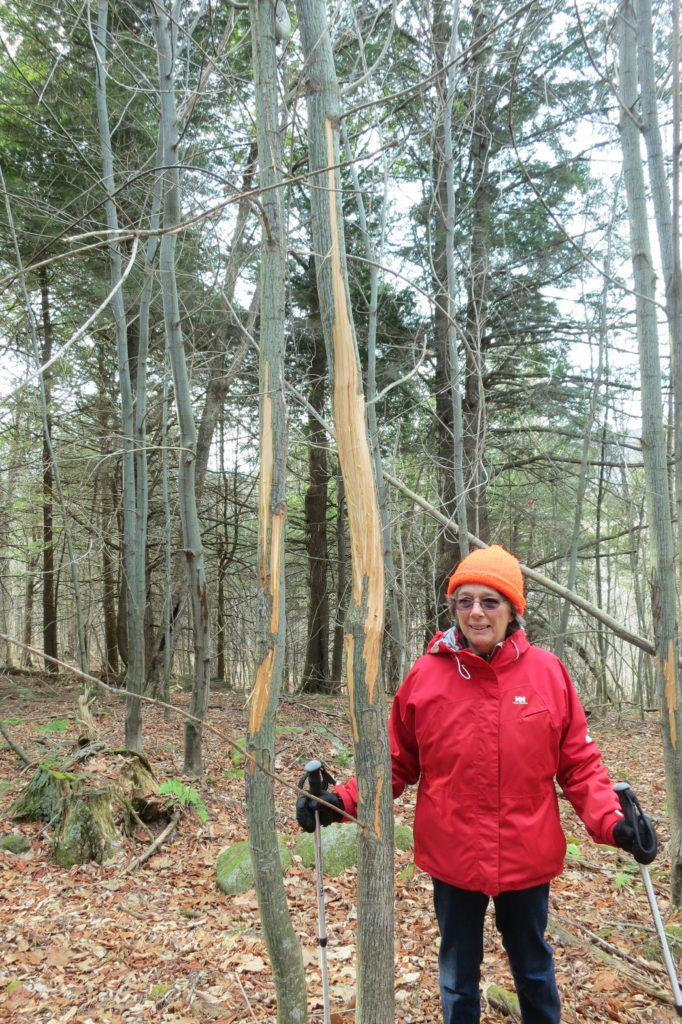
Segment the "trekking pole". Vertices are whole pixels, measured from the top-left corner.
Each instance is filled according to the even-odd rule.
[[[618,796],[626,823],[634,829],[637,843],[649,862],[654,859],[657,848],[657,839],[650,822],[646,817],[633,790],[627,782],[619,782],[614,785],[614,789]],[[639,862],[639,866],[642,879],[656,929],[662,949],[663,957],[672,988],[675,1007],[678,1016],[682,1016],[682,993],[660,913],[647,864]]]
[[[323,998],[324,1024],[330,1024],[330,1010],[329,987],[327,965],[327,939],[324,898],[321,834],[319,815],[319,809],[315,809],[315,826],[314,839],[316,870],[316,879],[320,957]],[[322,764],[318,759],[308,761],[304,769],[307,777],[309,789],[312,795],[320,796],[323,788],[323,780],[327,775]]]

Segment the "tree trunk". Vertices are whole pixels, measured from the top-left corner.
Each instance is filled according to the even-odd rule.
[[[308,459],[309,481],[304,504],[306,549],[308,565],[308,621],[305,663],[301,688],[303,692],[327,693],[331,690],[329,670],[329,646],[330,614],[328,584],[329,559],[327,519],[328,486],[329,478],[327,451],[328,437],[318,418],[323,414],[326,390],[326,373],[327,367],[324,342],[318,332],[313,332],[311,338],[313,349],[310,370],[308,429]]]
[[[639,142],[640,135],[635,113],[638,101],[635,14],[632,0],[624,0],[619,9],[619,73],[621,106],[620,129],[633,270],[640,363],[642,418],[642,448],[647,486],[648,512],[655,570],[652,594],[658,688],[663,707],[662,724],[665,767],[671,828],[672,895],[676,906],[682,905],[682,746],[680,739],[682,722],[676,582],[677,562],[675,555],[667,469],[656,306],[655,277],[649,240],[645,182]]]
[[[180,221],[179,182],[179,138],[176,112],[174,67],[178,18],[182,9],[181,0],[168,7],[152,0],[153,24],[159,63],[159,88],[164,175],[163,208],[163,234],[160,247],[159,272],[164,314],[166,340],[172,370],[182,452],[178,470],[178,489],[189,598],[192,607],[194,668],[190,713],[200,724],[205,718],[208,705],[210,682],[210,620],[207,583],[205,576],[204,557],[195,486],[195,471],[197,438],[182,330],[175,267],[176,235],[174,229]],[[202,726],[195,721],[187,721],[185,727],[184,770],[187,775],[199,776],[203,773]]]
[[[336,605],[334,622],[331,676],[331,685],[334,692],[341,690],[343,671],[343,647],[344,625],[349,591],[347,566],[348,562],[348,548],[346,534],[346,511],[345,492],[340,468],[337,473],[336,545]]]
[[[433,181],[434,225],[432,267],[434,298],[433,308],[436,366],[434,378],[440,501],[450,519],[461,527],[466,523],[467,509],[465,500],[463,415],[457,332],[455,317],[454,241],[455,207],[452,132],[451,76],[445,70],[455,39],[455,27],[458,17],[458,5],[445,0],[439,0],[434,4],[433,24],[434,70],[439,73],[436,80],[438,95],[438,117],[433,139]],[[465,532],[462,537],[456,529],[445,529],[438,532],[436,563],[436,620],[427,628],[432,634],[434,625],[446,629],[451,620],[445,601],[447,581],[455,565],[469,551]]]
[[[210,361],[207,389],[198,427],[194,475],[197,503],[201,499],[216,422],[224,407],[229,388],[243,361],[249,345],[257,304],[257,295],[254,296],[248,321],[244,328],[233,313],[232,302],[244,250],[243,236],[251,205],[247,198],[239,202],[236,226],[232,237],[223,293],[225,300],[225,326],[216,351]],[[172,659],[176,636],[186,604],[186,583],[177,569],[169,580],[169,599],[166,603],[163,620],[152,641],[147,678],[147,688],[150,693],[160,692],[166,667]],[[248,194],[251,190],[255,165],[255,155],[252,147],[248,158],[241,191]],[[229,367],[225,366],[232,329],[241,336],[241,341]]]
[[[348,507],[353,581],[345,633],[346,667],[358,782],[360,821],[358,875],[357,1024],[384,1024],[394,1020],[393,977],[393,827],[391,766],[382,696],[380,667],[384,617],[382,539],[372,458],[368,438],[358,354],[348,289],[340,180],[338,172],[340,102],[324,0],[297,0],[297,11],[306,66],[309,152],[310,180],[311,215],[319,300],[331,377],[335,430]]]
[[[106,470],[101,482],[101,503],[102,507],[101,520],[102,552],[102,611],[104,623],[104,673],[107,680],[117,676],[119,671],[118,628],[116,609],[116,595],[120,585],[117,561],[114,557],[108,536],[112,512],[111,495],[114,484]]]
[[[490,298],[489,249],[490,242],[492,193],[489,161],[493,135],[491,121],[494,115],[496,100],[490,86],[490,58],[492,51],[486,40],[491,24],[489,0],[476,0],[472,8],[472,35],[471,54],[466,64],[471,139],[469,157],[471,166],[472,220],[467,287],[467,304],[465,334],[466,379],[464,405],[464,438],[469,529],[487,543],[490,538],[486,494],[486,474],[483,460],[486,448],[487,414],[484,382],[486,341]]]
[[[682,307],[679,302],[680,286],[679,241],[679,208],[672,206],[658,113],[658,87],[654,45],[654,21],[651,0],[636,0],[637,69],[641,95],[639,110],[640,124],[646,148],[648,173],[664,283],[666,316],[670,333],[673,375],[674,445],[678,511],[678,558],[682,559],[682,534],[679,517],[682,512]],[[679,180],[679,149],[673,159]],[[677,234],[672,230],[677,217]],[[679,141],[679,122],[676,126]],[[679,111],[679,84],[678,80],[678,107]],[[676,71],[679,77],[679,60]]]
[[[143,744],[141,706],[137,696],[141,693],[144,674],[144,630],[145,580],[139,578],[140,560],[137,547],[145,537],[139,533],[140,515],[146,522],[146,510],[137,509],[134,393],[128,345],[129,341],[122,284],[122,257],[119,243],[113,240],[108,247],[111,283],[114,290],[111,306],[115,327],[121,406],[121,420],[123,475],[122,507],[123,521],[123,557],[125,600],[126,688],[129,695],[126,703],[125,744],[129,749],[141,752]],[[108,0],[99,0],[97,30],[95,45],[97,81],[96,99],[102,157],[103,175],[102,183],[105,193],[104,205],[108,230],[118,231],[118,212],[113,196],[116,190],[113,153],[107,102]]]
[[[344,129],[344,137],[358,209],[360,228],[367,260],[370,279],[370,291],[367,339],[367,413],[369,440],[373,458],[382,533],[382,547],[386,587],[388,622],[385,633],[386,663],[386,687],[388,692],[395,693],[405,673],[405,644],[398,600],[399,589],[393,554],[393,544],[387,492],[384,484],[382,468],[383,463],[376,406],[377,389],[376,380],[378,315],[379,309],[379,266],[381,262],[385,231],[386,211],[388,200],[386,170],[386,161],[384,156],[384,193],[381,205],[381,240],[377,252],[373,244],[368,225],[363,194],[356,166],[352,162],[352,152]],[[383,134],[379,123],[375,122],[374,129],[383,143]]]
[[[53,515],[54,510],[52,444],[51,387],[51,371],[41,374],[45,408],[43,420],[42,453],[42,486],[43,547],[42,586],[43,645],[44,653],[50,658],[58,658],[58,647]],[[52,355],[53,332],[49,310],[47,268],[40,268],[41,307],[43,328],[43,340],[40,358],[43,365],[48,363]],[[45,659],[45,671],[52,673],[58,672],[55,662]]]
[[[281,686],[286,630],[284,589],[287,429],[284,390],[284,335],[286,237],[281,188],[273,187],[281,183],[282,139],[278,123],[278,92],[274,2],[270,0],[249,0],[258,140],[259,178],[264,219],[260,266],[261,296],[259,378],[260,384],[259,579],[256,670],[251,697],[247,747],[257,763],[270,771],[274,769],[275,720]],[[289,916],[275,825],[273,780],[250,762],[246,774],[249,839],[262,924],[273,971],[280,1024],[297,1024],[307,1019],[306,989],[302,950]]]

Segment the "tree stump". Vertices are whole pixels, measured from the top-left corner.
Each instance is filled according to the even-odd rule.
[[[39,765],[30,781],[18,795],[10,809],[10,816],[17,821],[43,820],[53,829],[52,854],[57,863],[64,867],[93,861],[100,863],[110,856],[126,836],[132,835],[136,827],[147,822],[167,819],[168,801],[158,797],[158,784],[150,765],[144,756],[130,750],[94,750],[88,755],[79,754],[59,766],[46,760]]]

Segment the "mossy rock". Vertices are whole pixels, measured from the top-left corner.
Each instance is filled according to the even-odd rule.
[[[216,864],[217,886],[224,893],[230,895],[241,893],[255,887],[255,876],[248,841],[241,841],[226,848],[219,854]],[[293,862],[291,855],[282,836],[278,836],[279,852],[283,870],[291,866]]]
[[[520,1007],[518,998],[516,994],[497,985],[491,983],[485,987],[484,994],[489,1006],[494,1009],[507,1016],[513,1017],[515,1019],[520,1016]]]
[[[29,851],[30,844],[27,838],[21,835],[11,834],[3,837],[0,841],[0,848],[9,852],[16,854],[20,854]]]
[[[354,824],[343,824],[322,828],[321,833],[322,859],[324,872],[332,877],[336,877],[345,870],[356,865],[358,857],[357,840],[358,826]],[[297,838],[295,845],[295,853],[300,856],[304,867],[313,867],[315,863],[314,834],[304,833]],[[413,847],[413,836],[412,829],[402,824],[395,827],[394,840],[396,849],[410,851]]]

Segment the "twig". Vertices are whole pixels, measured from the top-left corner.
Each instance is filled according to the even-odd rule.
[[[153,833],[146,823],[140,817],[131,803],[126,800],[122,800],[126,809],[135,822],[146,832],[150,839],[153,839]]]
[[[177,806],[168,825],[163,831],[149,847],[124,870],[127,875],[143,865],[160,847],[168,837],[176,829],[183,813],[181,806]]]
[[[194,996],[195,991],[203,975],[204,971],[198,971],[195,977],[191,983],[186,997],[187,1003],[189,1006],[192,1003]]]
[[[248,1010],[253,1020],[258,1020],[253,1010],[248,997],[243,987],[240,979],[239,974],[236,973],[235,976]]]

